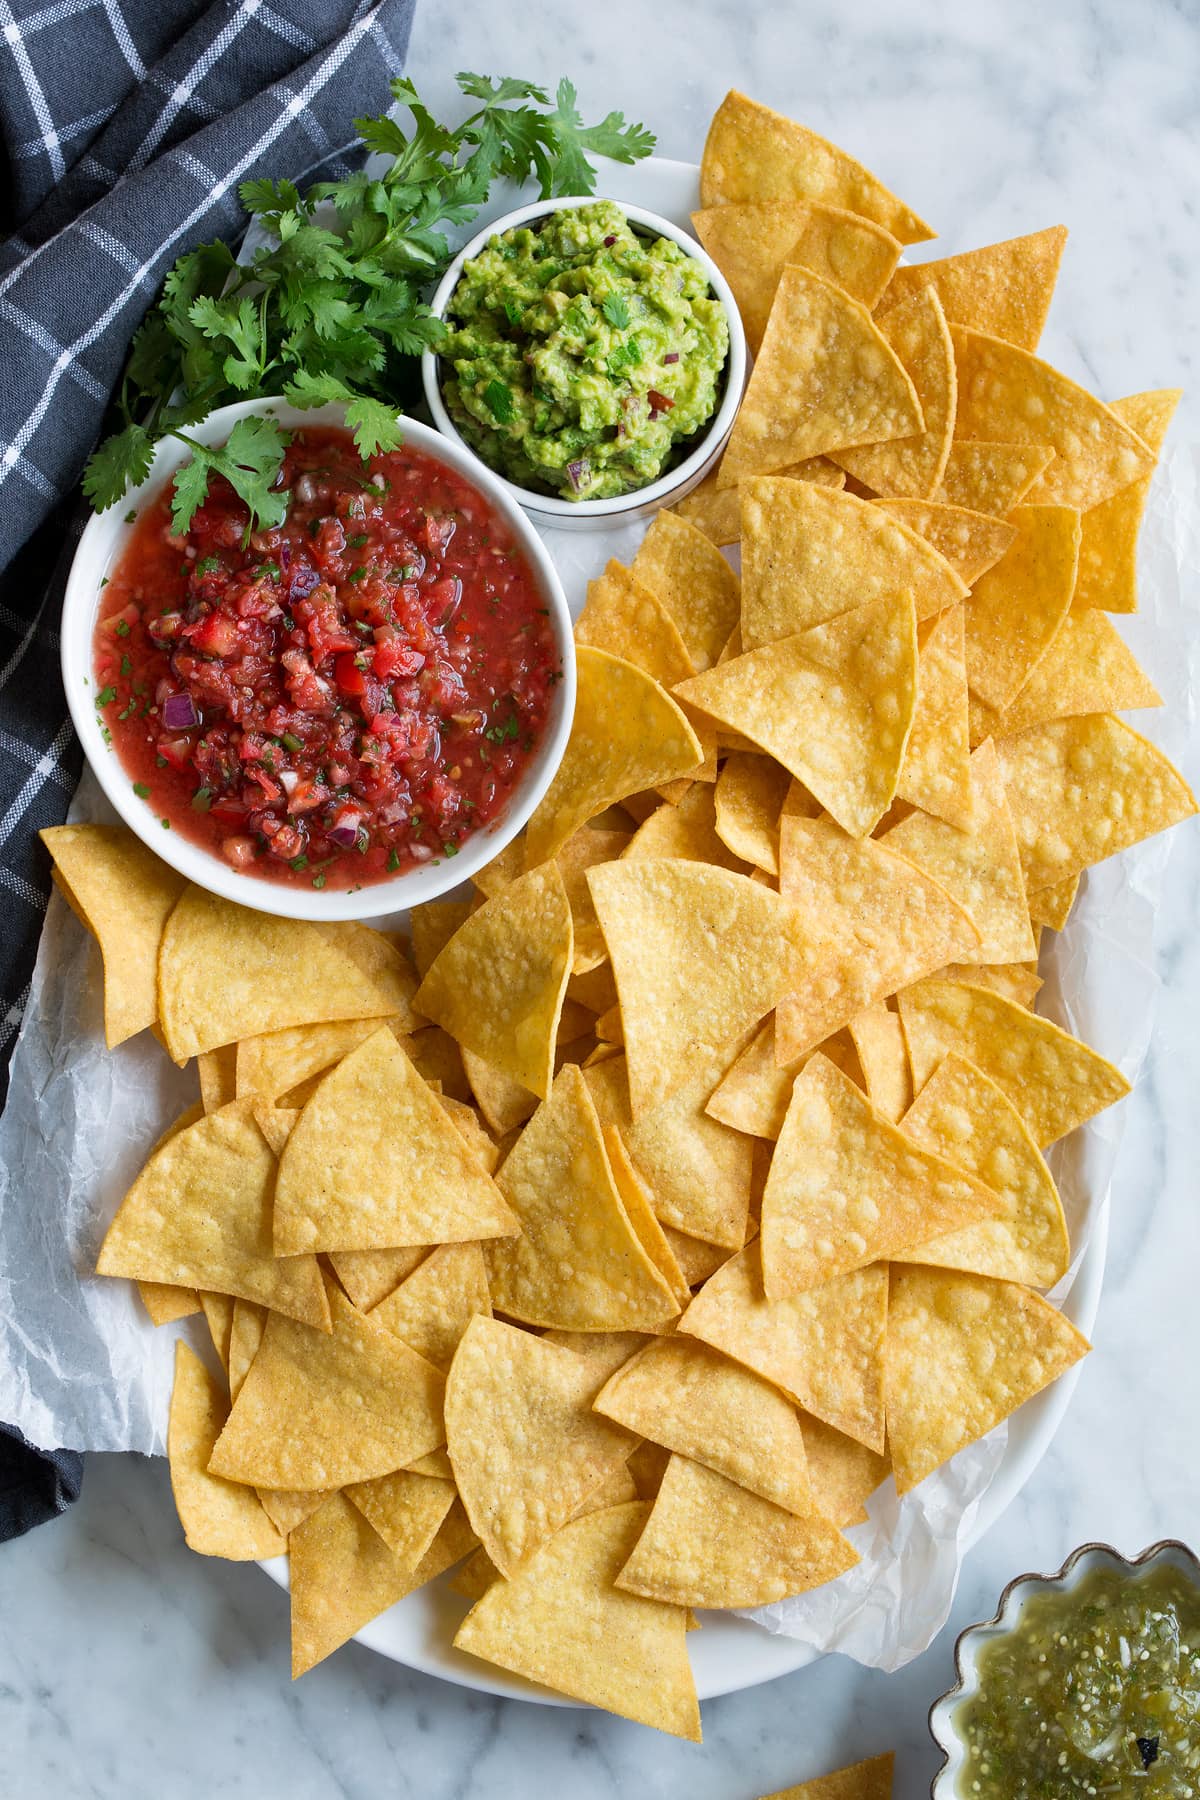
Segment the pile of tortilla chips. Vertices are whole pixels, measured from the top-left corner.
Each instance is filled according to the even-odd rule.
[[[1058,230],[901,270],[898,253],[928,229],[872,176],[831,144],[735,94],[717,112],[705,152],[698,228],[741,299],[760,352],[724,461],[710,488],[655,519],[629,569],[613,562],[593,583],[578,628],[579,710],[560,769],[524,835],[479,875],[474,894],[418,909],[410,946],[360,926],[298,924],[244,911],[176,881],[125,832],[81,825],[47,833],[59,883],[103,950],[110,1043],[150,1026],[176,1061],[196,1058],[202,1099],[155,1148],[104,1238],[99,1272],[135,1278],[156,1322],[204,1309],[223,1382],[181,1346],[170,1436],[173,1481],[188,1542],[209,1555],[291,1557],[294,1673],[308,1669],[400,1597],[458,1563],[459,1648],[574,1697],[693,1739],[700,1723],[685,1641],[697,1608],[756,1607],[831,1581],[858,1559],[846,1532],[889,1472],[904,1493],[1073,1364],[1088,1345],[1044,1295],[1069,1266],[1068,1230],[1043,1150],[1128,1091],[1118,1070],[1034,1010],[1040,932],[1063,927],[1083,869],[1196,811],[1183,779],[1114,711],[1158,699],[1107,615],[1132,609],[1135,533],[1172,397],[1102,404],[1035,356],[1062,245]],[[742,577],[716,546],[738,538]]]

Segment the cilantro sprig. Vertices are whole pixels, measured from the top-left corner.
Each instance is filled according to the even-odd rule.
[[[411,116],[408,130],[392,115],[354,121],[365,146],[393,159],[380,176],[360,170],[341,181],[316,183],[303,192],[291,181],[251,180],[240,186],[241,202],[272,240],[241,264],[223,242],[204,245],[180,258],[166,278],[162,295],[135,335],[116,401],[115,427],[89,459],[82,485],[95,510],[105,510],[146,479],[157,440],[169,435],[184,440],[193,456],[176,477],[172,513],[175,530],[186,530],[214,471],[226,477],[249,508],[251,527],[281,522],[288,498],[275,487],[287,436],[269,417],[242,419],[221,449],[202,447],[188,430],[217,406],[280,393],[300,408],[341,401],[363,459],[399,445],[397,414],[413,390],[412,359],[444,336],[424,297],[452,258],[447,230],[471,222],[498,179],[537,182],[542,197],[595,192],[591,155],[631,163],[651,153],[655,136],[617,111],[585,126],[572,82],[562,79],[554,92],[518,77],[493,78],[464,71],[456,77],[461,92],[478,107],[453,128],[436,121],[407,77],[392,81],[392,96]]]

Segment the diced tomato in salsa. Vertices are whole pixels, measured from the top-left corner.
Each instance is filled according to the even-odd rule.
[[[454,472],[412,447],[362,460],[345,430],[307,427],[294,433],[280,476],[291,497],[285,524],[247,536],[248,510],[223,479],[215,476],[185,538],[172,533],[169,486],[144,510],[102,598],[93,647],[97,708],[136,790],[168,825],[237,866],[287,883],[344,888],[373,882],[456,851],[503,810],[541,739],[562,669],[549,618],[529,566],[505,524],[485,498]]]

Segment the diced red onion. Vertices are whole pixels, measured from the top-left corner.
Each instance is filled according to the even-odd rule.
[[[295,499],[302,504],[310,504],[318,498],[318,487],[312,473],[306,472],[300,476],[295,487]]]
[[[173,694],[162,703],[162,724],[169,731],[187,730],[199,724],[200,720],[194,701],[189,694]]]
[[[295,790],[300,780],[299,774],[293,770],[282,770],[279,774],[279,780],[286,794],[290,797]]]
[[[416,862],[425,862],[432,859],[434,852],[430,846],[418,843],[413,843],[408,848],[408,855]]]
[[[603,240],[603,246],[606,248],[611,247],[616,241],[615,235],[606,235]]]
[[[356,846],[358,835],[358,824],[343,823],[333,827],[327,834],[331,842],[341,849],[352,849]]]
[[[665,354],[663,360],[665,364],[676,364],[679,360],[679,353],[675,352],[670,352]]]
[[[581,458],[566,465],[566,472],[571,482],[573,489],[578,492],[588,471],[589,466],[587,460]]]
[[[277,558],[281,574],[286,574],[290,568],[291,560],[291,544],[285,539],[279,546]]]

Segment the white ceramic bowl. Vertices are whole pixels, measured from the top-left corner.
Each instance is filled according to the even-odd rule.
[[[958,1783],[966,1762],[966,1749],[955,1722],[961,1704],[978,1690],[980,1654],[992,1641],[1015,1630],[1027,1599],[1048,1591],[1068,1592],[1099,1568],[1115,1570],[1132,1581],[1165,1564],[1178,1568],[1200,1588],[1200,1564],[1192,1551],[1179,1540],[1161,1540],[1133,1558],[1124,1557],[1110,1545],[1089,1542],[1075,1550],[1055,1574],[1021,1574],[1005,1587],[993,1619],[965,1628],[955,1644],[956,1683],[952,1689],[933,1703],[928,1717],[931,1734],[946,1759],[931,1784],[931,1800],[962,1800]]]
[[[534,492],[503,479],[502,485],[540,526],[560,529],[599,530],[649,517],[689,494],[717,463],[733,425],[745,383],[747,356],[745,335],[733,294],[717,266],[692,236],[666,218],[640,207],[614,201],[626,218],[643,233],[671,239],[701,266],[726,316],[729,338],[724,388],[717,411],[686,457],[655,481],[628,494],[605,499],[572,501]],[[599,203],[601,195],[535,201],[503,215],[473,237],[453,260],[433,296],[431,310],[443,319],[465,263],[479,253],[492,238],[510,229],[567,210]],[[422,354],[422,377],[426,401],[439,431],[480,463],[455,426],[442,398],[440,360],[435,351],[427,350]]]
[[[88,520],[73,561],[64,599],[61,640],[62,675],[73,723],[91,767],[117,813],[157,855],[197,885],[240,904],[280,916],[325,921],[374,917],[430,901],[455,888],[494,858],[523,827],[550,784],[566,746],[575,706],[575,666],[572,624],[563,590],[547,550],[508,490],[468,449],[422,424],[403,419],[405,441],[455,471],[485,495],[507,523],[527,559],[548,612],[562,663],[562,679],[554,688],[547,730],[506,810],[490,826],[468,838],[455,858],[438,861],[350,892],[294,887],[235,870],[217,855],[160,826],[158,813],[134,794],[131,779],[105,737],[94,703],[93,637],[102,582],[119,561],[132,531],[124,519],[131,505],[142,511],[189,454],[185,445],[171,438],[160,441],[147,482],[127,492],[118,504]],[[286,427],[345,425],[344,404],[300,411],[281,399],[257,399],[220,408],[188,431],[203,444],[222,443],[238,420],[250,414],[270,414]]]

